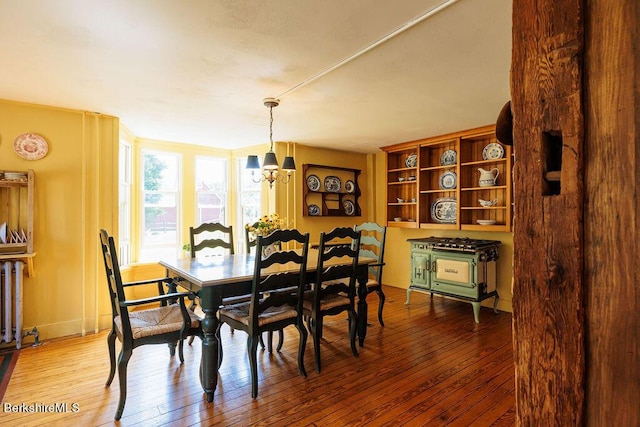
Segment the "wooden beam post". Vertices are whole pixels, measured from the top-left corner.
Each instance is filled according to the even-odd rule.
[[[588,154],[585,158],[585,261],[587,338],[586,393],[586,424],[597,426],[640,426],[640,196],[640,16],[640,2],[636,0],[598,1],[587,1],[585,28],[585,149]]]
[[[516,368],[516,417],[520,425],[582,425],[584,420],[585,360],[584,256],[583,243],[584,166],[583,73],[582,65],[584,50],[584,0],[513,0],[513,41],[511,85],[515,163],[514,170],[514,284],[513,288],[514,356]]]

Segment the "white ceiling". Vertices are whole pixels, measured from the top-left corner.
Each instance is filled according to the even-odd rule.
[[[269,143],[268,110],[262,103],[263,97],[280,97],[281,105],[274,109],[273,140],[371,153],[381,146],[494,123],[500,109],[509,98],[509,73],[511,54],[511,0],[206,0],[0,0],[0,98],[105,113],[116,117],[138,137],[233,148]],[[332,71],[298,87],[305,82],[404,26],[411,27]],[[411,26],[411,21],[442,4],[442,10]]]

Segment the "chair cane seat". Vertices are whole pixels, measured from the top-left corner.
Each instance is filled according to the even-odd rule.
[[[287,305],[271,307],[269,307],[258,316],[258,326],[262,326],[282,320],[292,318],[296,318],[297,312],[294,307]],[[242,303],[225,306],[219,310],[220,315],[228,317],[237,321],[245,325],[249,325],[250,318],[249,311],[250,303]]]
[[[331,294],[322,298],[320,302],[320,310],[325,311],[336,307],[343,306],[348,306],[350,302],[349,298],[345,296],[335,294]],[[304,297],[303,306],[304,310],[308,310],[309,312],[312,310],[313,300],[313,291],[306,291]]]
[[[171,332],[178,331],[182,328],[183,324],[182,313],[177,305],[172,305],[139,311],[130,311],[129,316],[131,327],[132,335],[134,339]],[[200,320],[196,314],[189,310],[189,315],[191,319],[191,328],[198,328]],[[122,337],[122,324],[120,315],[113,318],[117,329],[118,336]]]

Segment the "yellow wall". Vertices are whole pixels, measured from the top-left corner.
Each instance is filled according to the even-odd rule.
[[[22,170],[33,169],[35,174],[35,204],[34,249],[37,253],[34,262],[36,276],[26,278],[24,284],[24,329],[37,326],[42,339],[79,333],[109,326],[109,306],[98,240],[98,230],[103,227],[109,229],[117,229],[117,164],[118,118],[93,113],[40,106],[0,100],[0,170]],[[47,156],[37,161],[23,160],[12,150],[13,139],[25,132],[39,133],[47,141],[49,149]]]

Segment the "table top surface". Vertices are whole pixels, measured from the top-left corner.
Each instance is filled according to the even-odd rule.
[[[236,254],[234,255],[217,255],[201,257],[169,260],[163,260],[158,263],[164,267],[186,279],[193,284],[200,286],[212,286],[252,280],[255,267],[255,254]],[[307,273],[316,271],[318,258],[318,250],[310,249],[308,253],[307,266]],[[290,271],[296,266],[292,263],[280,265],[274,265],[265,270],[266,274],[278,272]],[[359,265],[376,263],[377,259],[365,257],[359,257]],[[325,263],[325,266],[342,264],[341,258],[335,258]]]

